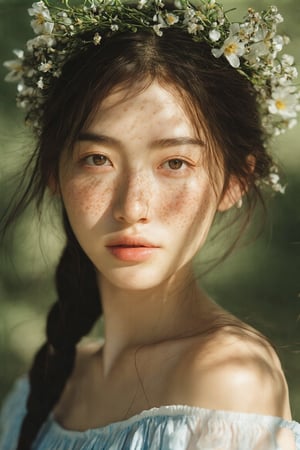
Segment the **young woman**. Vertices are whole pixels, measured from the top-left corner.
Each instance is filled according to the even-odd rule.
[[[38,142],[30,164],[34,164],[30,180],[11,217],[16,216],[34,197],[40,204],[47,190],[60,201],[66,242],[56,273],[57,300],[47,318],[47,340],[36,356],[28,377],[20,379],[3,408],[1,450],[107,449],[220,450],[300,450],[300,425],[291,420],[287,385],[276,353],[264,337],[217,305],[200,287],[192,266],[193,258],[202,249],[214,220],[242,203],[246,222],[260,196],[263,185],[283,191],[266,144],[269,137],[293,125],[299,105],[299,95],[293,86],[295,71],[291,56],[277,57],[285,39],[275,33],[281,17],[274,7],[260,15],[251,10],[241,24],[231,24],[220,5],[210,0],[201,2],[197,8],[184,1],[165,6],[159,1],[143,1],[129,5],[113,1],[88,1],[77,7],[71,7],[66,0],[58,4],[35,3],[29,11],[37,37],[28,42],[25,53],[17,52],[18,60],[6,64],[11,70],[10,79],[18,79],[18,104],[27,110],[27,120],[34,128]],[[102,313],[105,325],[104,343],[77,345]]]

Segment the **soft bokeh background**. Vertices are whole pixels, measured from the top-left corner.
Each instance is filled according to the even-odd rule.
[[[268,201],[269,217],[264,234],[252,244],[239,249],[223,264],[218,266],[203,280],[209,292],[221,304],[262,331],[277,345],[290,387],[291,401],[295,418],[300,421],[300,399],[299,328],[300,294],[299,253],[299,206],[300,184],[299,180],[300,158],[299,144],[300,140],[300,127],[275,142],[274,151],[284,167],[288,184],[287,194]],[[51,209],[44,216],[40,224],[31,208],[16,226],[14,235],[9,235],[1,247],[0,274],[0,401],[10,388],[14,379],[25,371],[34,352],[43,340],[44,319],[47,309],[55,297],[52,280],[53,272],[63,240]],[[2,82],[6,71],[2,66],[3,61],[13,59],[11,51],[15,48],[21,48],[32,35],[26,10],[32,3],[27,0],[0,0],[0,205],[1,215],[11,200],[11,196],[17,180],[16,175],[32,146],[29,133],[23,126],[21,114],[14,105],[15,86]],[[277,0],[277,4],[286,19],[281,29],[293,38],[287,51],[295,55],[300,64],[300,0]],[[231,13],[233,17],[240,17],[249,5],[260,10],[269,5],[270,1],[240,0],[223,0],[226,8],[236,7],[239,11]]]

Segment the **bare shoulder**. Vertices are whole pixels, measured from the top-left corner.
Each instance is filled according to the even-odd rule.
[[[283,417],[290,420],[290,411],[287,384],[277,354],[270,344],[261,336],[250,330],[227,326],[203,340],[195,341],[180,360],[174,374],[169,392],[174,398],[177,403],[208,408],[262,414]]]

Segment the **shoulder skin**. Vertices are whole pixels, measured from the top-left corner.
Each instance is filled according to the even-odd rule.
[[[215,336],[203,343],[192,345],[189,350],[180,361],[171,381],[168,394],[172,399],[172,403],[183,404],[210,409],[214,409],[277,416],[290,420],[291,418],[287,384],[279,360],[273,348],[261,337],[250,331],[232,332],[228,328],[217,332]]]

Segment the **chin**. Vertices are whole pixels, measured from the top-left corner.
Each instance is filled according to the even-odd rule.
[[[160,286],[170,277],[166,276],[160,271],[147,268],[142,268],[137,265],[133,265],[128,267],[124,268],[113,269],[109,271],[100,271],[100,280],[104,278],[111,286],[121,290],[134,291],[143,291],[153,289]]]

